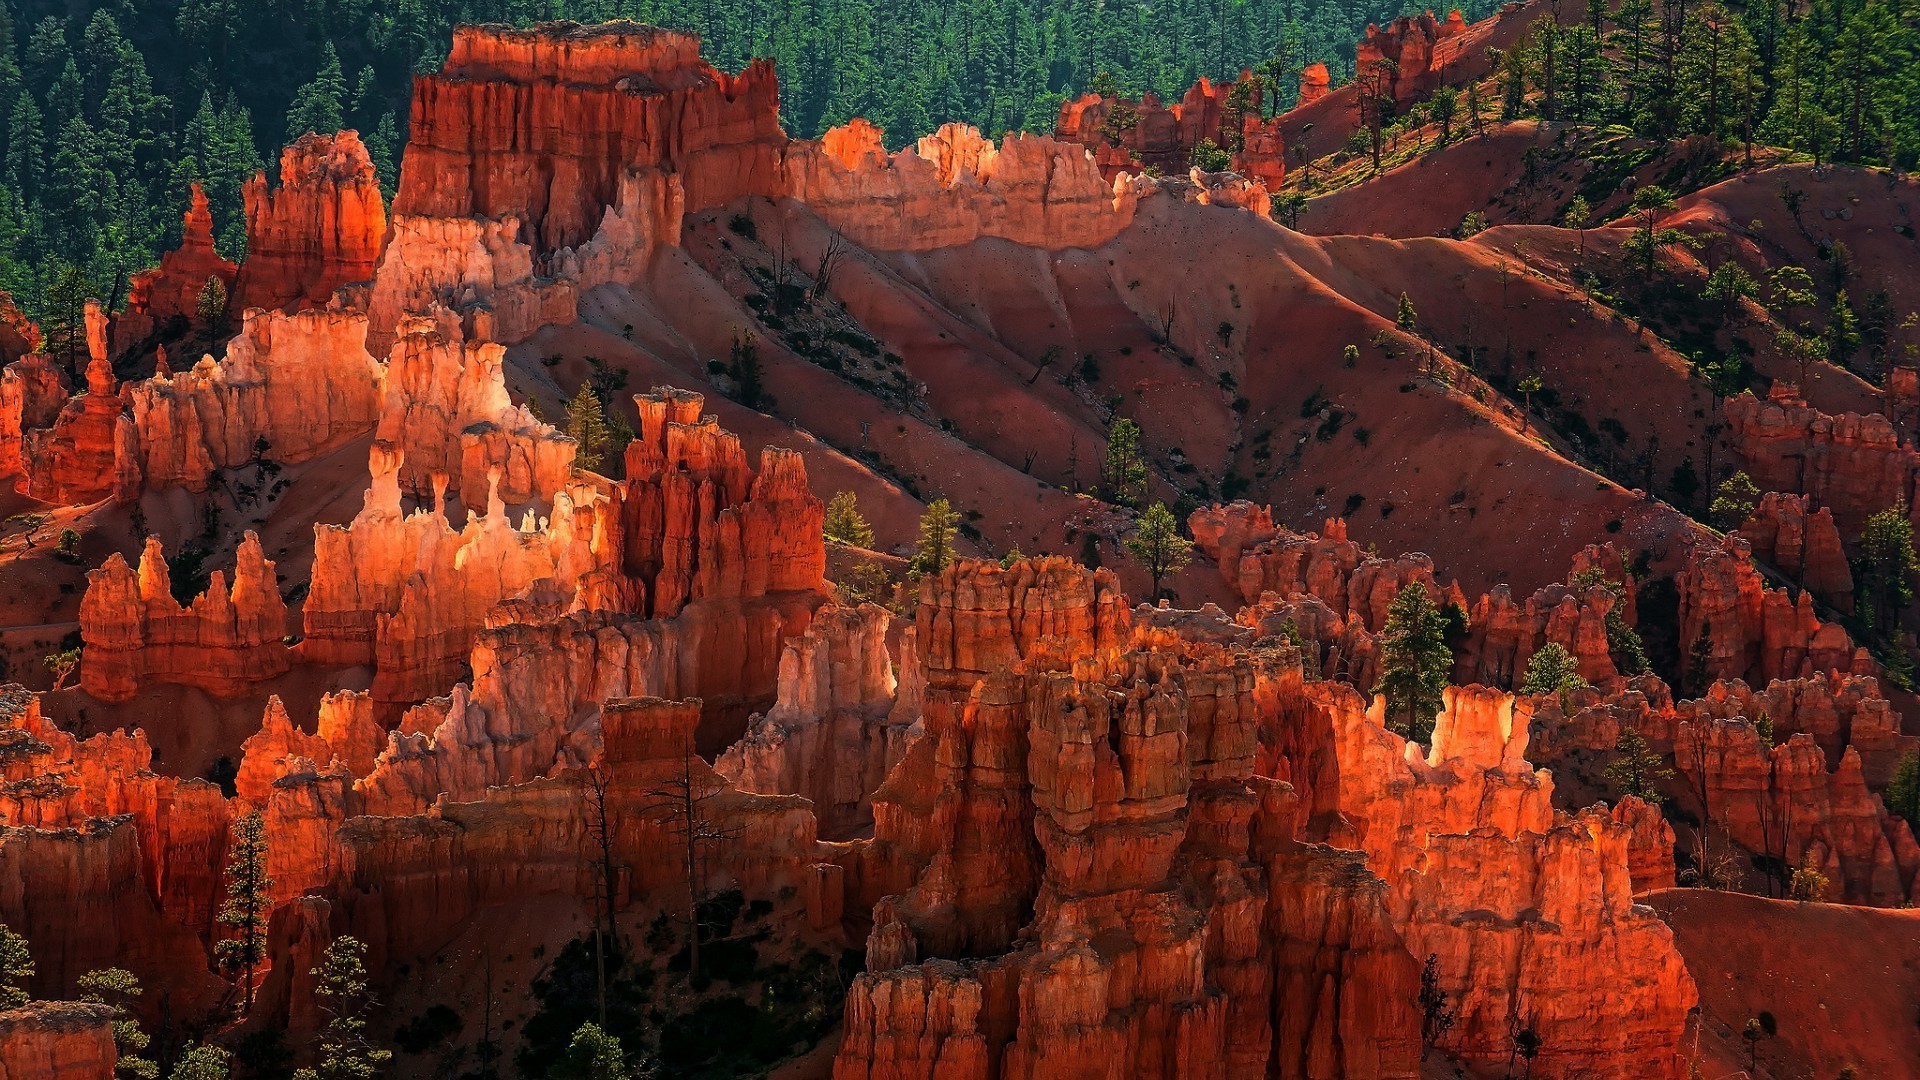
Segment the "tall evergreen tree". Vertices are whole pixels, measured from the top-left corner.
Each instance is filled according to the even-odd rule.
[[[324,48],[321,65],[313,79],[298,90],[287,115],[287,138],[291,141],[306,133],[332,134],[344,128],[344,105],[347,89],[339,58],[330,40]]]
[[[1387,727],[1415,742],[1424,742],[1431,738],[1435,718],[1443,706],[1454,658],[1446,642],[1447,620],[1423,584],[1416,582],[1403,587],[1391,603],[1380,643],[1380,675],[1373,692],[1385,696]]]
[[[267,917],[271,908],[273,880],[267,870],[268,841],[263,815],[256,809],[245,814],[232,825],[227,872],[227,898],[217,914],[217,921],[234,935],[216,943],[214,952],[228,972],[240,976],[244,1007],[250,1009],[254,999],[254,973],[266,956]]]

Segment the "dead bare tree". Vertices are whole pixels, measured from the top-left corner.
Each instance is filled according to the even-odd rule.
[[[604,1027],[606,1022],[607,949],[617,943],[613,919],[615,868],[613,843],[617,828],[608,800],[608,779],[604,770],[596,765],[583,774],[583,792],[588,812],[587,829],[597,849],[598,859],[595,867],[597,914],[595,930],[595,951],[599,1023]]]
[[[706,786],[692,767],[697,756],[690,742],[683,747],[678,771],[646,793],[643,809],[645,816],[675,837],[681,846],[686,883],[687,922],[689,930],[689,980],[697,980],[700,969],[699,949],[700,935],[699,905],[704,896],[706,850],[714,843],[736,839],[741,835],[741,830],[721,824],[709,814],[709,804],[723,789],[720,785]]]
[[[840,260],[847,252],[850,246],[844,235],[837,231],[830,233],[816,265],[812,295],[816,301],[825,299],[828,294],[834,273]]]

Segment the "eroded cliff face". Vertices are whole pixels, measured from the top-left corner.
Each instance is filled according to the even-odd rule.
[[[887,155],[878,128],[857,119],[814,142],[797,142],[789,146],[786,163],[790,194],[861,246],[886,250],[929,250],[992,236],[1042,248],[1096,247],[1110,240],[1130,223],[1141,191],[1140,183],[1124,177],[1108,181],[1084,146],[1029,134],[1011,134],[998,146],[967,125],[948,124],[899,153]]]
[[[1388,89],[1397,102],[1410,102],[1430,92],[1444,81],[1457,50],[1456,42],[1467,32],[1467,25],[1460,11],[1454,10],[1443,20],[1436,19],[1431,11],[1397,17],[1383,28],[1370,24],[1356,50],[1356,71],[1367,72],[1375,64],[1385,60],[1393,64],[1386,77]]]
[[[1172,628],[1100,617],[1101,578],[1057,559],[1012,567],[963,563],[924,588],[917,637],[929,688],[925,731],[874,797],[875,837],[861,877],[881,892],[868,945],[869,970],[854,986],[836,1076],[1127,1075],[1415,1075],[1421,1022],[1411,1003],[1429,955],[1461,1019],[1441,1045],[1470,1060],[1504,1061],[1513,1029],[1530,1026],[1552,1047],[1535,1065],[1554,1076],[1676,1075],[1692,984],[1660,920],[1631,902],[1634,853],[1662,840],[1643,812],[1556,814],[1550,778],[1526,764],[1526,719],[1507,694],[1476,688],[1452,691],[1428,752],[1390,734],[1357,694],[1335,684],[1302,680],[1293,654],[1190,639]],[[1028,637],[1002,629],[1016,612],[1045,619],[1050,631]],[[957,709],[937,709],[941,682],[973,686]],[[1627,957],[1635,977],[1618,981],[1596,970],[1606,957]]]
[[[1783,589],[1769,588],[1752,562],[1749,541],[1734,533],[1722,541],[1702,540],[1692,547],[1685,567],[1675,576],[1680,595],[1680,624],[1684,671],[1704,685],[1718,679],[1741,679],[1763,684],[1778,679],[1794,679],[1834,671],[1871,675],[1878,669],[1864,650],[1857,650],[1843,627],[1817,618],[1811,593],[1802,591],[1796,599]],[[1693,670],[1704,663],[1705,671]]]
[[[1674,760],[1683,777],[1704,796],[1710,828],[1721,831],[1735,843],[1786,868],[1813,867],[1828,877],[1828,900],[1898,906],[1911,900],[1920,886],[1920,850],[1905,820],[1889,813],[1866,783],[1860,753],[1848,747],[1832,770],[1821,747],[1810,734],[1799,731],[1776,745],[1748,718],[1721,719],[1704,716],[1680,725]]]
[[[1805,587],[1822,602],[1844,612],[1852,612],[1854,603],[1854,580],[1831,508],[1812,509],[1808,496],[1768,491],[1738,533],[1750,543],[1754,555],[1763,559]]]
[[[367,319],[352,311],[306,311],[291,316],[257,310],[249,312],[240,333],[228,343],[223,360],[205,356],[188,370],[172,372],[163,358],[151,379],[127,385],[126,392],[138,437],[145,486],[155,489],[177,484],[193,491],[203,491],[212,472],[264,458],[287,464],[305,461],[373,428],[379,414],[385,370],[366,349]]]
[[[1843,534],[1857,537],[1869,516],[1901,501],[1912,507],[1916,470],[1920,468],[1920,455],[1901,441],[1897,429],[1885,416],[1848,413],[1834,417],[1808,406],[1791,383],[1776,379],[1765,400],[1745,393],[1726,402],[1726,416],[1734,444],[1747,470],[1761,489],[1807,495],[1810,505],[1829,510]]]
[[[1090,93],[1063,103],[1055,127],[1055,137],[1087,146],[1107,179],[1153,167],[1168,175],[1186,173],[1193,150],[1204,140],[1232,153],[1232,169],[1277,191],[1285,175],[1284,151],[1277,121],[1263,119],[1264,84],[1245,71],[1235,83],[1217,84],[1203,76],[1175,105],[1165,106],[1151,93],[1136,102]]]
[[[89,358],[86,374],[87,391],[65,400],[47,428],[26,428],[29,403],[43,408],[48,378],[43,372],[14,369],[24,376],[21,387],[23,430],[20,446],[21,477],[15,484],[20,492],[43,502],[82,505],[108,500],[124,501],[137,495],[142,483],[138,429],[133,419],[124,412],[123,390],[107,357],[107,316],[96,301],[89,300],[86,309],[86,335]]]
[[[538,258],[584,245],[595,236],[607,211],[617,205],[627,173],[651,172],[676,174],[690,210],[721,206],[744,195],[782,195],[777,83],[770,61],[756,62],[734,77],[702,62],[697,37],[633,23],[610,23],[592,27],[561,23],[521,31],[499,26],[458,27],[443,71],[415,80],[408,146],[394,207],[396,217],[517,219]]]
[[[117,1055],[113,1034],[114,1009],[102,1004],[40,1001],[0,1013],[0,1080],[112,1080]]]
[[[213,570],[205,591],[184,606],[174,598],[164,549],[158,537],[149,536],[136,572],[117,552],[88,576],[88,588],[81,605],[80,626],[84,645],[80,683],[89,694],[106,701],[130,701],[143,687],[166,683],[192,686],[219,697],[236,696],[287,671],[290,655],[283,642],[287,627],[287,613],[271,561],[265,559],[258,537],[249,531],[237,549],[231,589],[225,571]]]
[[[248,254],[235,282],[232,299],[236,312],[254,308],[292,310],[325,306],[340,286],[373,278],[387,229],[385,204],[372,163],[356,131],[333,134],[306,133],[282,151],[277,189],[270,185],[264,170],[247,183],[243,191],[248,239]]]
[[[115,320],[113,339],[116,351],[125,352],[176,322],[192,323],[199,319],[200,297],[210,281],[217,281],[230,298],[239,268],[215,251],[214,226],[207,198],[197,181],[189,187],[189,207],[184,216],[180,247],[163,254],[157,267],[138,272],[129,279],[126,309]]]

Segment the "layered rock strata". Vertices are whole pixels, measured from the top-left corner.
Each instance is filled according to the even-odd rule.
[[[271,187],[263,170],[243,187],[249,253],[233,287],[235,310],[261,309],[293,310],[326,306],[340,286],[373,278],[387,228],[385,204],[372,163],[356,131],[304,134],[281,152],[278,189]]]

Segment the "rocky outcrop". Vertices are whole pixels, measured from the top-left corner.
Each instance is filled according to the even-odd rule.
[[[190,207],[184,215],[180,247],[163,254],[157,267],[137,272],[129,279],[126,309],[115,319],[114,349],[125,352],[176,322],[190,323],[198,320],[201,296],[210,280],[216,280],[230,298],[239,271],[236,265],[219,255],[214,246],[214,226],[206,196],[197,182],[190,186]]]
[[[439,694],[463,676],[474,638],[496,605],[541,581],[570,599],[580,576],[601,562],[592,545],[607,502],[589,489],[577,486],[556,495],[551,516],[537,522],[529,512],[516,527],[497,494],[488,500],[484,515],[470,510],[464,527],[457,531],[448,524],[442,497],[411,513],[403,512],[400,489],[403,458],[389,444],[376,443],[369,462],[373,480],[361,510],[347,528],[316,524],[313,579],[302,613],[305,638],[300,647],[304,658],[326,664],[372,664],[375,668],[373,695],[385,707],[416,702]]]
[[[1477,687],[1450,688],[1426,753],[1381,726],[1382,701],[1363,713],[1360,698],[1348,687],[1309,683],[1305,729],[1289,753],[1296,787],[1304,785],[1308,807],[1337,810],[1328,838],[1339,846],[1358,846],[1393,890],[1393,906],[1412,954],[1435,957],[1441,984],[1460,1015],[1441,1045],[1470,1060],[1504,1061],[1516,1026],[1529,1026],[1543,1038],[1536,1068],[1557,1076],[1680,1075],[1679,1041],[1695,991],[1664,924],[1631,901],[1630,853],[1637,830],[1596,810],[1569,817],[1551,809],[1552,778],[1527,764],[1528,726],[1509,695]],[[1635,975],[1619,980],[1603,968],[1612,961]],[[1331,752],[1298,752],[1331,738]]]
[[[1840,624],[1821,622],[1815,613],[1811,594],[1803,591],[1795,600],[1785,590],[1768,588],[1752,563],[1750,543],[1735,533],[1722,540],[1701,540],[1692,546],[1685,566],[1675,577],[1680,595],[1680,620],[1683,672],[1703,686],[1720,679],[1741,679],[1758,684],[1825,674],[1832,671],[1874,674],[1875,666],[1863,650],[1857,650]],[[1694,670],[1704,661],[1705,671]]]
[[[1402,588],[1417,583],[1429,589],[1437,604],[1457,603],[1465,611],[1465,602],[1456,585],[1442,589],[1435,577],[1431,558],[1418,552],[1389,559],[1370,555],[1348,538],[1345,520],[1328,518],[1323,534],[1296,533],[1274,523],[1269,510],[1243,502],[1197,510],[1189,520],[1198,547],[1217,563],[1221,576],[1247,604],[1254,604],[1270,593],[1284,601],[1301,593],[1320,600],[1336,615],[1353,618],[1363,628],[1374,633],[1383,627],[1392,601]]]
[[[1752,552],[1801,584],[1824,603],[1844,612],[1852,612],[1854,582],[1841,537],[1830,508],[1810,509],[1808,497],[1769,491],[1764,495],[1751,517],[1737,531],[1751,546]]]
[[[80,829],[102,820],[130,816],[138,839],[141,880],[170,921],[203,938],[211,935],[227,833],[227,802],[212,783],[155,774],[149,770],[152,754],[143,732],[108,732],[77,741],[43,716],[37,696],[15,685],[0,686],[0,742],[6,749],[0,773],[0,824],[46,829]],[[154,973],[168,986],[180,985],[198,969]]]
[[[371,323],[370,344],[379,352],[389,348],[406,316],[441,305],[455,315],[463,338],[513,344],[543,326],[572,323],[576,310],[576,282],[559,279],[537,267],[533,250],[518,239],[524,225],[520,218],[434,217],[395,214],[384,257],[366,300]]]
[[[379,416],[385,371],[366,349],[367,318],[345,310],[305,311],[293,315],[251,310],[240,333],[228,343],[224,360],[207,356],[186,371],[172,372],[162,363],[152,379],[127,385],[126,393],[137,430],[145,486],[156,489],[175,484],[203,491],[212,472],[266,459],[289,464],[308,460],[372,429]]]
[[[1616,802],[1610,812],[1612,820],[1630,830],[1628,846],[1628,868],[1633,891],[1636,895],[1651,890],[1672,888],[1675,883],[1675,832],[1664,816],[1660,805],[1627,794]]]
[[[288,621],[272,562],[265,559],[257,536],[249,532],[237,549],[231,589],[224,571],[213,571],[206,590],[183,607],[172,594],[169,569],[159,537],[149,536],[136,572],[117,552],[88,576],[88,587],[81,604],[80,627],[85,646],[81,666],[81,685],[89,694],[106,701],[129,701],[142,689],[159,683],[192,686],[219,697],[236,696],[287,671],[291,655],[283,643]]]
[[[1356,53],[1356,71],[1365,72],[1374,64],[1384,60],[1393,63],[1386,81],[1392,97],[1399,103],[1411,103],[1447,81],[1452,64],[1458,53],[1458,40],[1467,32],[1467,25],[1460,11],[1454,9],[1443,22],[1428,12],[1397,17],[1383,28],[1370,23]]]
[[[28,433],[52,425],[68,399],[66,380],[58,365],[43,352],[32,352],[9,363],[0,372],[0,479],[21,475],[27,467],[25,448]]]
[[[846,126],[830,130],[818,141],[793,143],[785,160],[791,195],[859,245],[874,249],[919,251],[964,244],[989,236],[1042,248],[1096,247],[1112,239],[1131,222],[1144,183],[1126,177],[1108,181],[1082,145],[1013,132],[997,147],[972,127],[950,123],[892,156],[883,149],[880,129],[857,119]]]
[[[68,988],[87,971],[114,966],[132,970],[151,986],[174,990],[176,1007],[208,1007],[214,1002],[208,986],[218,982],[206,974],[201,942],[162,913],[142,879],[143,865],[135,824],[128,816],[92,819],[77,826],[48,829],[19,826],[0,828],[0,921],[30,941],[37,971],[32,988]]]
[[[343,131],[337,134],[306,133],[282,151],[278,190],[271,187],[263,170],[243,187],[248,241],[247,259],[235,282],[233,299],[237,311],[258,308],[290,311],[326,305],[340,286],[373,278],[387,226],[385,206],[373,165],[356,131]]]
[[[1776,380],[1764,400],[1745,393],[1726,402],[1725,413],[1733,443],[1745,467],[1762,490],[1807,495],[1809,505],[1829,510],[1843,535],[1858,536],[1868,517],[1900,501],[1912,508],[1920,453],[1902,442],[1897,428],[1882,415],[1828,415],[1808,406],[1791,383]]]
[[[469,508],[484,508],[492,473],[498,473],[497,495],[505,504],[549,503],[568,481],[576,448],[572,440],[512,402],[505,383],[505,348],[498,344],[463,339],[442,310],[401,320],[387,367],[376,437],[401,454],[401,490],[416,497],[435,493],[437,478],[444,478],[447,492],[460,494]]]
[[[23,493],[44,502],[79,505],[109,500],[124,501],[138,494],[142,482],[137,428],[132,418],[126,414],[121,390],[106,354],[106,316],[96,301],[87,301],[87,336],[90,360],[87,370],[87,391],[68,400],[48,428],[24,430],[20,452],[23,476],[16,486]]]
[[[700,60],[698,37],[633,23],[614,22],[591,27],[561,22],[519,31],[501,26],[458,26],[443,70],[415,79],[409,142],[394,207],[396,217],[517,219],[539,258],[588,243],[600,229],[608,209],[619,205],[623,181],[629,173],[673,173],[690,211],[721,206],[745,195],[783,195],[777,87],[771,62],[754,62],[736,76],[718,71]]]
[[[917,732],[912,717],[894,718],[895,679],[886,644],[890,613],[874,604],[853,608],[826,607],[817,611],[807,633],[785,645],[781,658],[775,707],[750,719],[745,736],[714,762],[717,771],[743,792],[802,795],[812,801],[821,834],[829,838],[852,835],[871,821],[870,793],[878,789]]]
[[[1298,106],[1308,105],[1326,96],[1330,92],[1331,76],[1324,62],[1315,62],[1304,66],[1301,71],[1297,103]]]
[[[1388,921],[1384,886],[1348,854],[1298,846],[1292,840],[1295,803],[1285,784],[1251,775],[1258,727],[1256,666],[1218,646],[1188,646],[1167,631],[1144,630],[1123,648],[1124,624],[1094,617],[1102,585],[1095,575],[1057,560],[1000,568],[966,563],[923,590],[922,625],[992,627],[964,617],[963,610],[1055,612],[1070,619],[1023,659],[1013,638],[970,663],[1012,658],[1014,666],[984,677],[951,725],[928,713],[928,730],[876,797],[876,848],[929,855],[906,889],[877,905],[867,968],[851,989],[835,1077],[994,1075],[1049,1077],[1106,1073],[1163,1077],[1280,1074],[1316,1068],[1328,1075],[1413,1076],[1419,1023],[1410,1005],[1419,970]],[[1004,575],[1025,586],[1026,605],[972,604],[975,587],[997,597]]]
[[[35,1001],[17,1009],[0,1012],[0,1080],[113,1080],[117,1055],[113,1028],[114,1008],[103,1004],[71,1002]]]
[[[1703,718],[1681,724],[1674,759],[1679,772],[1705,803],[1707,826],[1758,856],[1769,859],[1781,875],[1806,865],[1821,870],[1829,880],[1830,900],[1898,906],[1914,898],[1920,885],[1920,850],[1906,821],[1889,813],[1867,786],[1859,754],[1849,748],[1830,772],[1825,754],[1811,735],[1798,732],[1779,745],[1770,742],[1749,718]]]
[[[1920,737],[1903,735],[1900,717],[1874,677],[1835,671],[1801,679],[1777,680],[1756,691],[1739,680],[1716,682],[1702,698],[1681,702],[1678,711],[1683,718],[1709,719],[1766,718],[1777,739],[1803,733],[1810,736],[1822,750],[1829,770],[1837,768],[1849,747],[1860,755],[1870,784],[1884,785],[1902,756],[1920,746]]]
[[[1284,177],[1284,156],[1278,123],[1264,119],[1264,82],[1244,72],[1234,84],[1216,84],[1203,76],[1175,105],[1165,106],[1150,92],[1137,102],[1091,93],[1062,103],[1055,129],[1055,138],[1087,146],[1108,180],[1152,167],[1168,175],[1186,174],[1194,148],[1204,140],[1232,153],[1232,169],[1276,192]]]
[[[642,430],[626,451],[627,480],[619,484],[573,483],[557,495],[549,518],[510,524],[498,493],[457,533],[446,522],[439,492],[431,510],[401,511],[402,457],[389,444],[375,444],[371,465],[374,481],[362,510],[349,527],[316,526],[315,578],[303,612],[307,637],[302,652],[321,663],[375,664],[374,696],[386,705],[413,703],[443,692],[462,676],[480,628],[551,622],[571,610],[637,619],[676,619],[698,651],[685,659],[686,675],[679,690],[635,689],[627,693],[757,699],[772,689],[780,642],[745,627],[788,627],[794,611],[810,612],[825,596],[824,507],[808,490],[803,462],[796,453],[764,449],[757,472],[749,467],[739,439],[701,414],[701,396],[663,389],[637,397]],[[495,606],[526,593],[526,603],[493,616]]]

